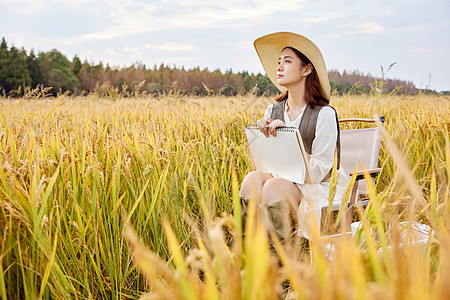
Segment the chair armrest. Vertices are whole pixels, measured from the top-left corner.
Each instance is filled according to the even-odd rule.
[[[364,179],[364,173],[369,173],[370,176],[373,177],[377,176],[380,171],[381,173],[382,168],[375,168],[377,169],[372,169],[368,170],[360,171],[356,173],[357,175],[356,181]],[[350,176],[354,175],[352,174],[354,173],[350,173]]]
[[[322,243],[335,243],[340,241],[341,240],[349,241],[352,239],[352,235],[351,231],[347,231],[349,232],[346,232],[330,235],[321,236],[319,239]]]
[[[350,122],[364,122],[373,123],[379,120],[375,119],[359,118],[346,118],[344,119],[339,119],[338,121],[339,123]],[[385,118],[384,116],[380,116],[379,119],[383,124],[385,122]]]

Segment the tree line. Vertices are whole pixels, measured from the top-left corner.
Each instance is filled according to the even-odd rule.
[[[330,70],[328,74],[330,81],[331,90],[339,94],[352,93],[358,94],[381,93],[411,94],[417,94],[418,90],[411,81],[405,81],[397,79],[388,79],[375,77],[370,74],[365,74],[357,70],[355,71],[347,71],[345,69],[342,73],[336,70]]]
[[[11,96],[22,96],[34,88],[44,90],[48,93],[55,95],[59,93],[71,93],[78,95],[89,93],[94,93],[105,96],[155,94],[169,93],[199,95],[219,94],[231,96],[241,94],[252,93],[258,95],[273,95],[279,92],[266,75],[250,73],[246,71],[234,73],[231,69],[224,72],[218,69],[211,71],[206,68],[197,67],[190,69],[162,64],[147,68],[143,63],[135,63],[128,67],[112,67],[101,62],[97,64],[84,60],[84,62],[76,55],[70,60],[58,50],[54,49],[47,52],[41,52],[36,53],[32,50],[28,52],[23,48],[19,49],[14,46],[9,47],[3,37],[0,46],[0,95],[4,97]],[[376,78],[370,74],[366,75],[358,71],[346,72],[333,70],[328,73],[330,81],[331,90],[337,94],[352,93],[369,93],[375,91],[382,93],[403,93],[412,94],[418,91],[412,82],[397,80]]]

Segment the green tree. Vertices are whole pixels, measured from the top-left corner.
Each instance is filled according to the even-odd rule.
[[[270,80],[267,75],[263,75],[259,73],[258,73],[255,79],[255,83],[257,84],[258,88],[258,95],[262,95],[263,93],[271,95],[278,93],[278,89],[277,88]]]
[[[48,85],[54,87],[54,92],[72,90],[72,91],[79,86],[78,80],[74,73],[70,67],[71,63],[62,53],[55,49],[54,49],[45,54],[42,66],[42,73],[46,75],[44,75],[44,81],[47,74],[47,68],[48,70]]]
[[[231,96],[235,96],[237,92],[235,87],[229,84],[227,84],[222,87],[221,92],[224,95]]]
[[[40,52],[38,56],[38,60],[40,64],[42,78],[45,86],[49,86],[50,72],[49,55],[48,53]]]
[[[70,69],[66,68],[58,69],[55,68],[50,70],[50,78],[49,85],[53,87],[55,92],[56,91],[60,91],[74,90],[78,85],[78,81]]]
[[[197,86],[193,86],[191,90],[191,93],[195,95],[199,95],[201,93],[201,89]]]
[[[334,90],[337,90],[337,86],[335,82],[333,80],[329,79],[330,89],[331,92],[333,93]]]
[[[7,72],[6,68],[8,61],[8,50],[6,41],[3,37],[0,46],[0,91],[1,91],[3,95],[6,91],[5,81],[7,76],[6,72]]]
[[[253,89],[255,85],[255,84],[247,71],[245,71],[242,73],[244,88],[246,92],[251,92]]]
[[[80,58],[76,55],[75,55],[70,65],[70,67],[75,76],[78,76],[82,67],[82,64]]]
[[[40,58],[35,55],[33,50],[32,49],[26,59],[27,65],[28,70],[31,78],[31,83],[32,87],[36,87],[37,85],[45,83],[44,82],[44,81],[41,70],[41,61],[40,63],[39,59]]]
[[[26,58],[26,53],[23,49],[19,51],[16,47],[12,46],[9,51],[4,37],[0,46],[0,85],[6,92],[10,92],[12,90],[17,89],[22,85],[31,85],[31,78],[27,67]]]
[[[48,52],[49,57],[50,69],[58,69],[69,68],[70,66],[70,61],[59,51],[55,49],[52,49],[52,50]]]

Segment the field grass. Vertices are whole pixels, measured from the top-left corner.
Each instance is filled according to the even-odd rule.
[[[337,254],[331,262],[325,257],[321,243],[303,244],[281,253],[283,268],[270,258],[267,246],[267,237],[257,219],[250,221],[248,238],[242,243],[232,204],[243,178],[251,169],[243,127],[261,117],[271,99],[250,97],[210,97],[198,98],[170,97],[109,100],[94,97],[27,100],[0,99],[0,242],[0,295],[5,299],[25,298],[100,299],[104,298],[195,299],[264,299],[301,297],[311,299],[370,299],[383,297],[387,299],[448,299],[450,295],[449,179],[450,175],[450,98],[441,96],[378,96],[334,96],[331,102],[340,117],[371,117],[375,114],[386,117],[384,137],[380,157],[382,172],[376,186],[370,189],[371,205],[362,216],[365,239],[354,239],[336,244]],[[398,240],[397,223],[405,220],[416,220],[431,226],[434,232],[424,254],[416,248],[388,249],[387,245]],[[234,234],[233,245],[229,248],[225,243]],[[197,278],[200,269],[204,280]]]

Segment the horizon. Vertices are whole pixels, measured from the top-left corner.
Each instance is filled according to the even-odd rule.
[[[444,91],[450,91],[450,62],[446,57],[450,52],[450,41],[439,36],[443,32],[450,32],[450,21],[447,16],[450,11],[450,4],[442,0],[433,0],[425,6],[419,1],[410,1],[407,5],[398,0],[388,2],[383,0],[364,2],[321,0],[316,2],[283,0],[245,1],[159,1],[105,0],[92,3],[82,0],[78,1],[44,0],[3,0],[5,9],[0,24],[3,29],[2,35],[10,46],[43,53],[55,48],[71,60],[76,55],[83,61],[106,64],[121,68],[137,63],[150,66],[163,64],[188,69],[198,67],[202,69],[265,74],[253,46],[253,41],[260,36],[277,31],[291,31],[304,35],[316,43],[323,53],[328,71],[356,71],[376,77],[382,77],[381,66],[386,70],[393,62],[397,63],[393,68],[384,74],[386,78],[412,82],[417,88]]]
[[[53,48],[48,51],[56,50],[66,57],[71,63],[75,56],[80,59],[82,63],[86,62],[90,65],[93,66],[101,64],[105,67],[107,66],[113,69],[120,70],[129,68],[129,67],[142,65],[148,70],[153,70],[160,67],[162,65],[170,68],[179,70],[184,69],[187,71],[197,69],[197,68],[203,71],[207,71],[212,72],[219,70],[223,75],[227,72],[231,72],[233,74],[243,73],[246,72],[250,75],[258,75],[256,74],[266,75],[264,71],[260,72],[251,72],[248,70],[240,70],[235,72],[232,68],[222,69],[218,68],[212,69],[207,67],[199,66],[186,67],[183,65],[178,65],[170,63],[162,62],[158,64],[155,63],[150,66],[144,63],[137,61],[133,62],[128,65],[112,65],[107,61],[102,60],[96,61],[86,59],[75,54],[74,57],[69,57],[58,49]],[[351,74],[355,73],[362,76],[371,76],[377,79],[381,79],[381,76],[374,75],[369,72],[365,73],[357,69],[353,70],[349,70],[345,69],[344,70],[332,69],[327,68],[327,72],[339,72],[342,76],[346,71],[346,74]],[[41,50],[32,48],[33,49],[17,48],[20,50],[25,50],[28,55],[33,51],[36,56],[40,53],[48,53]],[[387,77],[383,80],[398,80],[407,82],[411,82],[410,80],[399,78],[393,78]],[[12,47],[17,47],[13,44],[9,44],[7,40],[5,40],[7,44],[8,50]],[[5,37],[0,37],[2,39]]]

